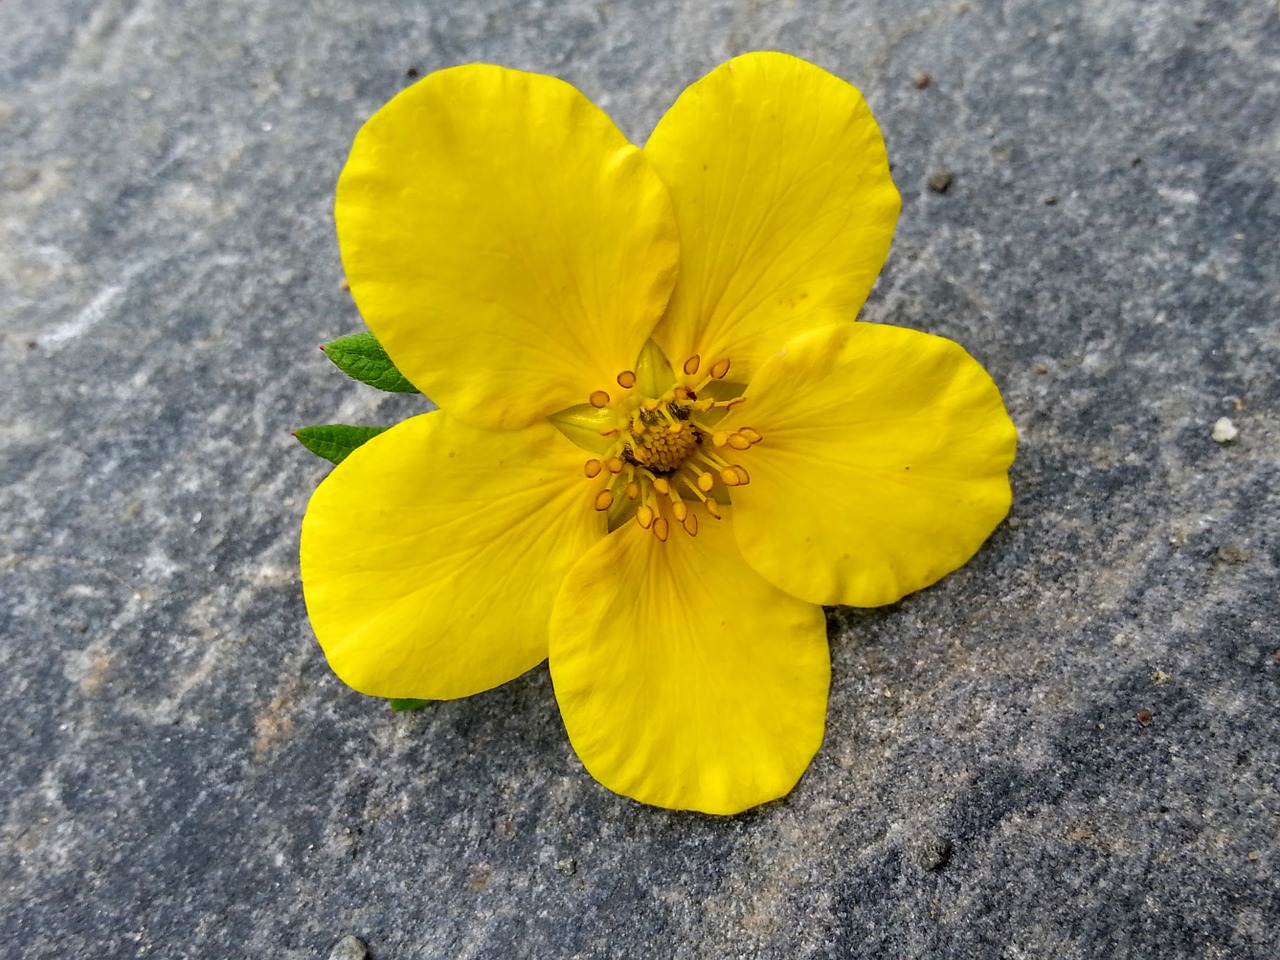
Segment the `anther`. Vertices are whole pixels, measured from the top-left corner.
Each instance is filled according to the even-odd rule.
[[[660,517],[653,521],[653,531],[655,535],[660,542],[666,542],[669,534],[669,522],[665,517]]]
[[[629,389],[635,385],[637,378],[636,373],[630,370],[626,370],[618,374],[616,379],[619,385],[625,389]]]
[[[682,519],[681,524],[688,535],[692,536],[696,536],[698,528],[697,516],[690,514]]]
[[[672,391],[675,399],[681,401],[686,401],[690,399],[692,393],[687,386],[681,385],[677,385]]]
[[[629,481],[626,487],[626,495],[629,500],[634,500],[638,499],[640,492],[640,486],[638,482],[634,481]]]
[[[642,505],[638,510],[636,516],[637,521],[642,528],[648,530],[654,522],[654,511],[649,505]]]
[[[748,440],[752,444],[759,443],[762,439],[761,434],[749,427],[742,427],[736,432],[740,435]]]
[[[708,472],[704,472],[699,474],[697,481],[697,487],[704,493],[708,493],[713,488],[715,480],[714,475]]]
[[[599,408],[603,408],[609,404],[610,400],[609,394],[603,390],[596,390],[589,396],[589,401],[593,407]]]
[[[746,485],[750,483],[750,478],[746,469],[738,464],[734,464],[732,468],[738,476],[740,485]]]
[[[723,447],[729,442],[729,434],[725,431],[716,431],[712,437],[713,444],[718,448]]]
[[[584,469],[585,476],[589,478],[594,478],[600,474],[603,466],[600,460],[592,458],[585,462]]]
[[[672,511],[677,521],[683,522],[686,518],[688,514],[688,506],[682,501],[675,501],[672,506]]]
[[[687,359],[683,365],[683,370],[686,375],[691,376],[697,373],[700,363],[700,355],[695,354]]]
[[[614,457],[610,457],[605,464],[610,473],[616,475],[621,473],[623,466],[621,459]]]
[[[662,477],[655,477],[652,482],[653,487],[659,494],[668,495],[670,492],[670,485],[666,478]]]
[[[600,491],[597,495],[594,502],[594,509],[597,511],[604,511],[610,508],[614,501],[614,496],[611,490],[607,489]]]
[[[712,499],[708,499],[703,503],[709,515],[718,520],[723,518],[716,501]]]
[[[717,380],[722,379],[727,375],[730,367],[730,359],[724,358],[715,363],[712,367],[710,373],[712,378]]]
[[[720,474],[721,478],[726,485],[731,487],[740,485],[741,481],[734,467],[730,466],[722,470]]]
[[[737,450],[744,450],[749,449],[752,444],[748,438],[740,433],[735,433],[728,436],[727,441],[729,446]]]
[[[637,417],[631,421],[630,428],[632,433],[638,435],[643,434],[647,429],[645,424],[641,418]]]

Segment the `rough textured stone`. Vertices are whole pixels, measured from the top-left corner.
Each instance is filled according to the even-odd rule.
[[[0,924],[25,957],[321,957],[349,930],[380,960],[417,957],[1272,957],[1278,955],[1280,588],[1280,197],[1280,27],[1272,0],[735,3],[698,0],[517,2],[10,0],[0,5],[0,746]],[[864,316],[956,337],[992,371],[1022,432],[1013,514],[969,567],[888,610],[830,612],[834,676],[826,744],[791,798],[730,820],[663,812],[614,797],[584,774],[565,739],[545,668],[483,696],[400,715],[348,691],[330,675],[308,631],[297,580],[296,534],[307,496],[326,468],[290,440],[289,430],[311,422],[389,422],[421,407],[344,381],[315,346],[360,324],[341,283],[330,213],[333,184],[358,123],[418,72],[480,59],[559,74],[583,88],[640,141],[683,86],[731,54],[751,48],[789,49],[859,84],[883,124],[905,205],[890,262]],[[920,870],[917,853],[937,836],[953,843],[945,868]],[[1240,433],[1216,444],[1212,424],[1228,415]],[[945,195],[927,188],[930,171],[955,173]]]

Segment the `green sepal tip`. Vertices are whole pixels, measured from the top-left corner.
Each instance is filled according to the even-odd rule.
[[[335,464],[341,463],[352,451],[389,428],[382,426],[359,426],[340,424],[330,424],[305,427],[293,433],[297,440],[311,452]]]
[[[338,338],[323,345],[321,349],[330,360],[351,378],[384,391],[395,393],[416,393],[420,392],[395,366],[382,346],[371,332],[363,332]]]
[[[431,703],[431,700],[404,698],[403,699],[391,698],[388,702],[392,711],[397,713],[413,711],[421,709]]]

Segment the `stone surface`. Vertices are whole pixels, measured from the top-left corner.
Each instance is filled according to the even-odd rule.
[[[1279,955],[1280,683],[1280,197],[1280,24],[1273,0],[736,3],[696,0],[526,2],[9,0],[0,6],[0,926],[26,957],[322,957],[348,932],[368,943],[370,957],[1272,957]],[[615,797],[585,775],[565,739],[545,667],[486,695],[398,716],[336,682],[309,634],[297,579],[296,536],[307,497],[326,467],[291,441],[289,430],[314,422],[389,423],[421,405],[344,382],[315,346],[360,324],[344,290],[330,216],[333,184],[357,125],[414,74],[473,59],[556,73],[580,86],[640,141],[683,86],[736,51],[785,48],[859,84],[884,127],[905,206],[888,266],[863,315],[960,339],[993,373],[1022,432],[1013,515],[967,568],[888,610],[830,612],[834,675],[826,744],[791,798],[730,820],[664,812]],[[945,866],[921,870],[919,852],[939,836],[953,845]],[[1223,415],[1240,430],[1228,445],[1210,436]],[[930,171],[954,172],[945,195],[927,188]]]

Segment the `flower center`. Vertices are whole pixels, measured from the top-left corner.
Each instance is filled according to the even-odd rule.
[[[665,543],[673,521],[692,536],[697,534],[698,520],[688,505],[701,505],[712,518],[721,519],[720,505],[730,503],[729,488],[749,484],[749,473],[736,459],[738,454],[762,440],[760,433],[746,426],[732,433],[715,428],[728,410],[746,401],[741,395],[719,400],[712,385],[723,380],[731,366],[728,358],[719,360],[699,379],[700,358],[695,355],[682,364],[682,377],[660,396],[646,396],[636,391],[637,377],[634,371],[623,371],[616,379],[623,392],[616,402],[607,390],[596,390],[588,400],[594,408],[612,413],[613,425],[599,432],[615,441],[607,457],[589,459],[583,467],[586,478],[605,477],[605,485],[594,494],[593,508],[610,513],[610,530],[633,519]]]

